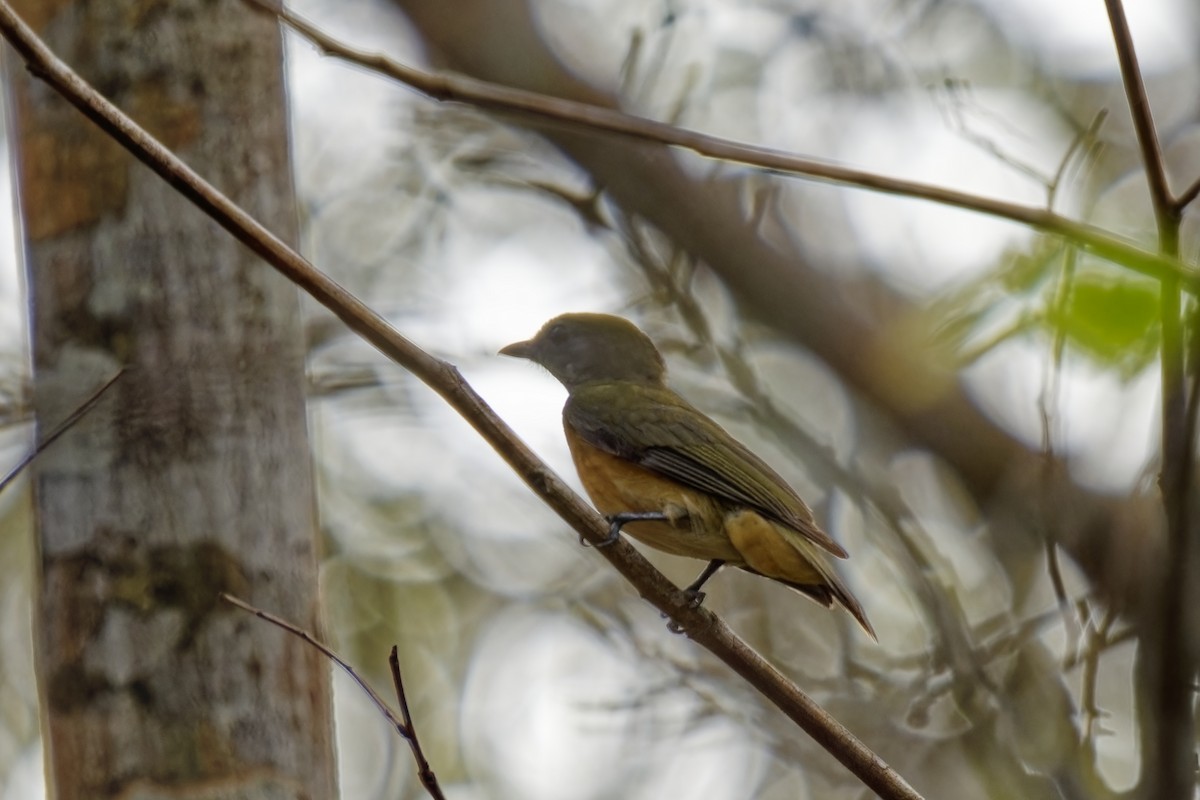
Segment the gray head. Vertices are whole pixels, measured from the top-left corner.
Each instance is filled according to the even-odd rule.
[[[666,368],[662,357],[649,337],[627,320],[613,315],[589,313],[568,313],[556,317],[545,324],[533,339],[511,344],[500,350],[501,354],[532,360],[545,368],[570,390],[589,382],[626,381],[660,386],[664,381]]]

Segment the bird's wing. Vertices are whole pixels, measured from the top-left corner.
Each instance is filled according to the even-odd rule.
[[[586,385],[573,391],[564,410],[564,418],[574,431],[595,447],[627,459],[682,484],[754,510],[786,526],[833,555],[844,558],[848,553],[817,525],[809,507],[774,470],[712,420],[667,388],[626,383]]]

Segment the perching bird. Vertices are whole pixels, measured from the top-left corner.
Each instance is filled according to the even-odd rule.
[[[563,412],[565,434],[580,480],[596,507],[611,523],[610,541],[615,541],[622,529],[643,543],[669,553],[711,561],[689,590],[699,595],[701,585],[725,563],[776,580],[830,608],[835,601],[846,609],[874,639],[875,634],[863,610],[828,558],[846,558],[847,552],[816,524],[811,510],[775,471],[717,424],[665,385],[665,362],[649,337],[625,319],[605,314],[571,313],[549,320],[533,339],[508,345],[499,352],[542,364],[570,393]]]

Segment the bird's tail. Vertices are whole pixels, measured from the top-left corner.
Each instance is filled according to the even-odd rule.
[[[742,509],[726,516],[725,529],[734,547],[742,558],[741,568],[783,583],[829,608],[836,602],[847,610],[870,636],[877,641],[877,637],[861,605],[849,590],[823,545],[808,533],[771,520],[752,510]]]
[[[815,548],[800,548],[807,562],[820,577],[821,582],[801,583],[774,576],[764,575],[803,594],[827,608],[832,608],[835,602],[849,612],[863,629],[874,641],[879,640],[862,606],[854,596],[837,570],[822,554],[815,552]],[[746,565],[741,568],[759,575],[763,574]]]
[[[827,567],[828,573],[823,575],[826,579],[826,583],[817,585],[805,585],[777,579],[782,583],[829,608],[836,602],[849,612],[863,629],[874,641],[879,640],[861,605],[831,565],[820,565]],[[821,573],[827,573],[822,568]]]

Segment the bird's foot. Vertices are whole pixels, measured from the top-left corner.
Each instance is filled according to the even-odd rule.
[[[595,545],[597,547],[605,547],[613,545],[619,540],[622,527],[629,522],[642,521],[670,521],[670,517],[662,512],[622,512],[604,517],[610,524],[608,534],[605,539]],[[581,544],[588,546],[587,542],[581,536]]]
[[[700,608],[706,596],[704,592],[689,587],[683,590],[683,594],[686,600],[685,608],[688,610],[695,610]],[[663,618],[668,620],[667,627],[670,632],[677,634],[685,633],[683,626],[668,614],[664,613]]]
[[[701,587],[725,564],[724,560],[714,559],[709,562],[699,576],[684,591],[692,601],[692,608],[699,607],[706,595],[701,591]]]

